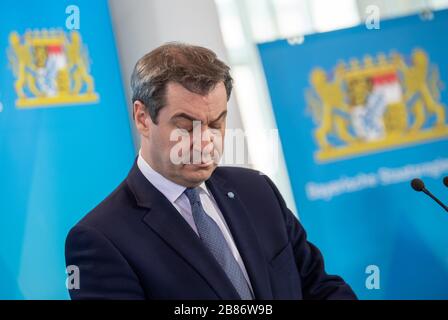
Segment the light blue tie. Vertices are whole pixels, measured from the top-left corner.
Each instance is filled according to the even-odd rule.
[[[200,237],[202,241],[212,254],[221,266],[225,272],[241,298],[244,300],[252,300],[253,298],[251,291],[242,271],[232,253],[224,236],[216,223],[205,211],[202,206],[199,195],[199,188],[187,188],[184,192],[189,200],[192,210],[192,214]]]

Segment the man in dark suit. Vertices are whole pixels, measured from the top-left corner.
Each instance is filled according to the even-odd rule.
[[[66,264],[78,266],[80,274],[80,288],[68,290],[73,299],[355,299],[355,295],[349,286],[339,277],[326,274],[323,259],[318,249],[307,241],[305,230],[287,206],[276,187],[268,177],[250,169],[217,166],[221,155],[226,123],[227,103],[233,88],[228,66],[218,59],[212,51],[201,47],[175,43],[169,43],[154,50],[137,61],[131,80],[134,108],[134,121],[141,138],[141,150],[128,176],[116,190],[72,228],[66,240]]]

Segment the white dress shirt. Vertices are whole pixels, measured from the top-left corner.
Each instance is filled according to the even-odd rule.
[[[169,180],[154,170],[143,158],[140,151],[137,162],[138,167],[147,180],[165,196],[177,210],[199,237],[198,232],[192,214],[190,202],[184,192],[186,187],[177,184]],[[205,211],[216,223],[222,232],[231,251],[242,271],[251,290],[253,291],[245,266],[236,246],[229,229],[219,208],[211,193],[207,189],[205,182],[204,182],[199,186],[200,192],[200,201]]]

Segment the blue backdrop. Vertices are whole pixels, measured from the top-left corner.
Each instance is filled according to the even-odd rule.
[[[135,155],[109,13],[106,0],[52,1],[19,1],[7,0],[0,3],[0,144],[0,299],[63,299],[68,297],[65,281],[64,241],[69,228],[98,203],[125,177]],[[79,7],[80,30],[67,30],[66,21],[73,12],[65,13],[68,5],[75,5]],[[19,99],[20,92],[16,87],[23,89],[24,97]]]
[[[448,11],[436,12],[433,20],[423,21],[417,16],[413,16],[381,22],[380,30],[369,30],[364,26],[308,36],[301,45],[294,45],[285,40],[261,44],[259,48],[298,210],[298,214],[309,234],[309,238],[323,251],[328,271],[342,275],[352,286],[360,298],[374,299],[407,298],[413,299],[448,298],[448,214],[422,194],[415,193],[408,185],[412,177],[422,177],[432,191],[443,199],[448,200],[448,189],[443,187],[441,178],[448,173],[448,136],[446,116],[448,101],[447,90],[443,90],[448,83],[448,44],[445,37],[448,26]],[[379,288],[372,288],[370,265],[379,272]]]

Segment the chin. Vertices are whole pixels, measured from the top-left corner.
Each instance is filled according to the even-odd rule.
[[[184,176],[187,181],[197,184],[199,184],[208,179],[211,175],[216,167],[215,163],[210,165],[211,166],[200,167],[202,166],[191,165],[187,165],[186,169],[187,171]]]

